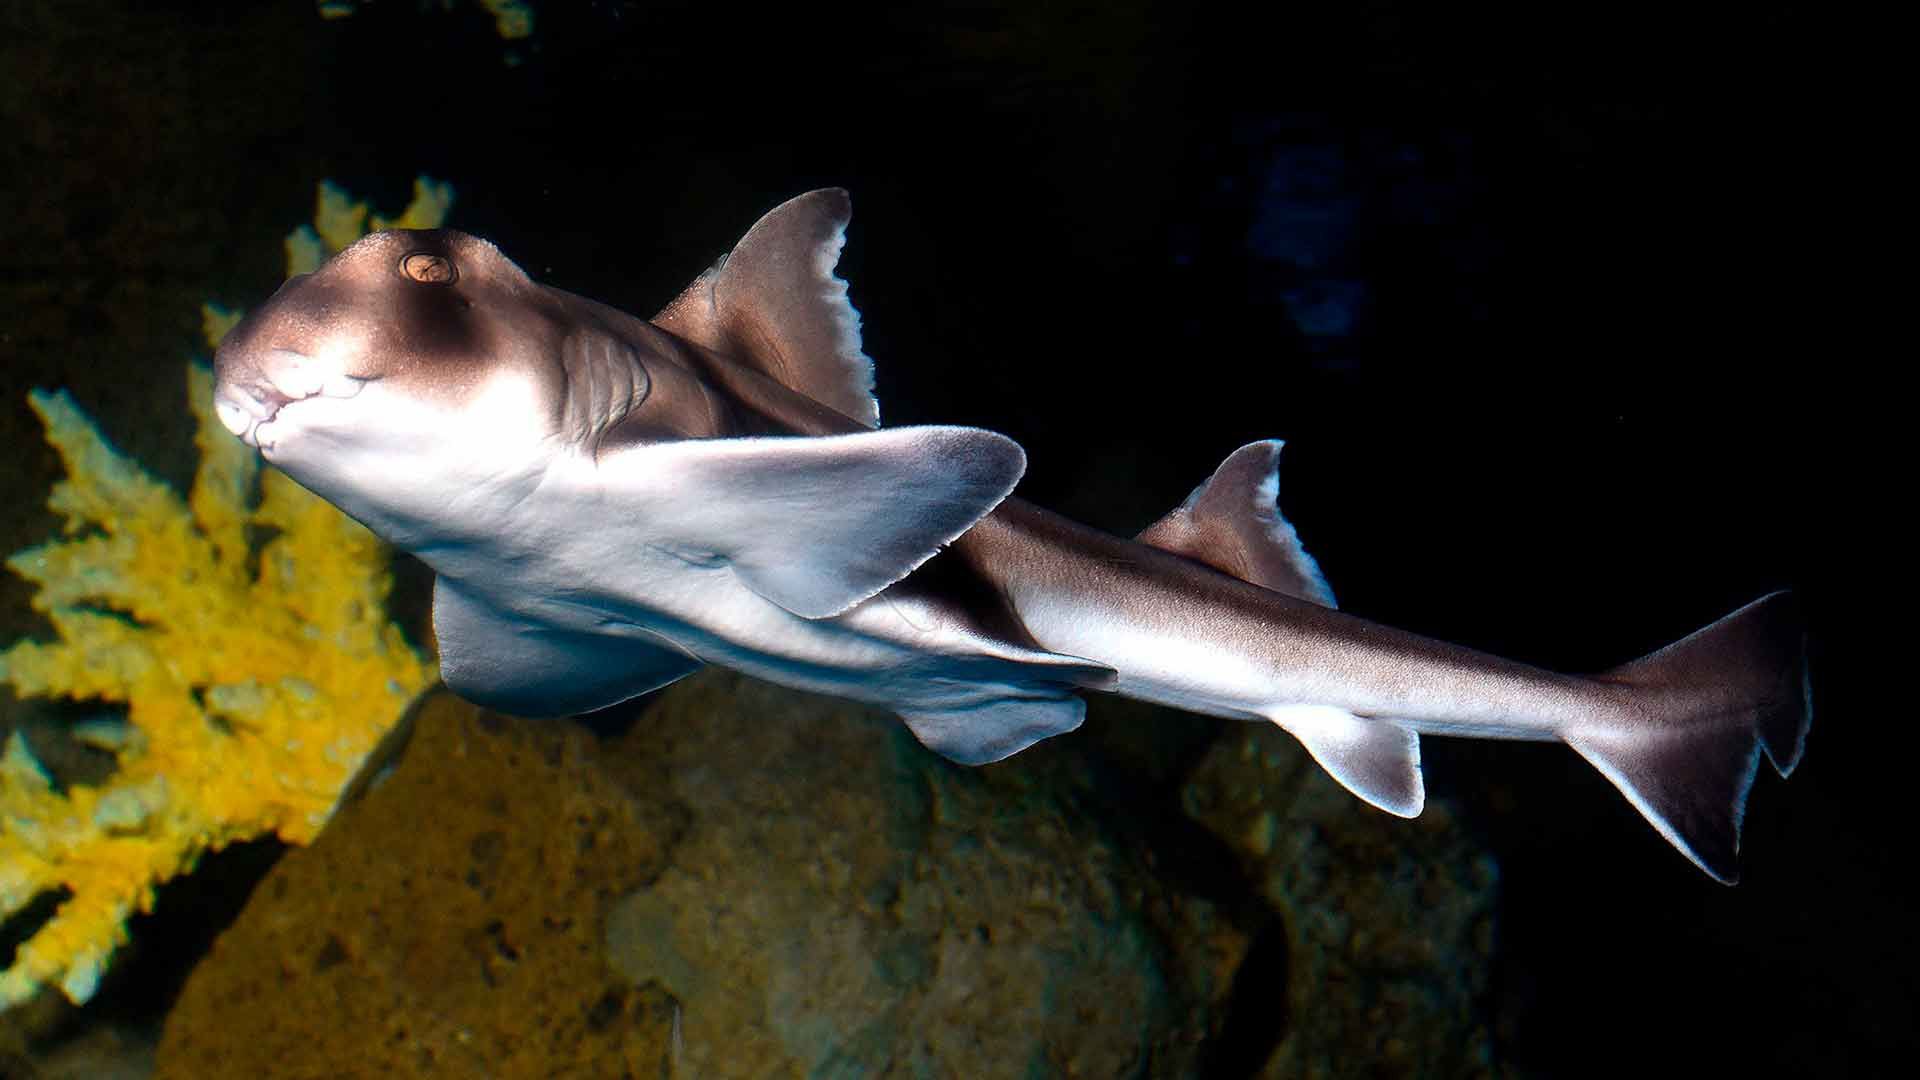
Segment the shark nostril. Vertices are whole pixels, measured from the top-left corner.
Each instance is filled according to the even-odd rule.
[[[248,391],[251,395],[275,405],[316,396],[346,398],[355,396],[369,379],[352,375],[340,370],[338,364],[330,360],[320,360],[306,354],[285,348],[274,348],[266,352],[259,363],[261,383]]]
[[[229,431],[236,436],[244,438],[252,427],[254,420],[253,413],[225,397],[216,399],[215,406],[216,416]]]
[[[326,379],[325,373],[307,355],[283,349],[274,349],[267,355],[263,373],[273,392],[290,399],[298,399],[319,392]]]

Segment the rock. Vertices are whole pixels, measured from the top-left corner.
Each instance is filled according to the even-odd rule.
[[[156,1031],[146,1028],[130,1027],[107,1020],[95,1020],[69,1024],[73,1031],[48,1046],[31,1051],[0,1049],[0,1076],[13,1080],[145,1080],[153,1074]]]
[[[483,713],[441,692],[421,705],[407,754],[394,772],[340,812],[312,847],[290,851],[261,883],[247,907],[190,977],[163,1033],[157,1075],[164,1077],[393,1075],[619,1075],[605,1064],[658,1059],[666,1041],[645,997],[609,973],[598,955],[602,918],[611,901],[660,873],[679,823],[660,805],[630,798],[618,775],[601,767],[592,735],[571,724],[536,725]]]
[[[1214,743],[1191,775],[1183,796],[1189,813],[1236,850],[1248,875],[1285,922],[1286,1000],[1270,1010],[1285,1032],[1259,1075],[1271,1078],[1492,1075],[1492,1047],[1483,1008],[1491,967],[1492,922],[1497,876],[1492,859],[1470,840],[1444,802],[1429,801],[1421,817],[1407,821],[1367,806],[1330,779],[1291,737],[1273,725],[1251,725]]]
[[[311,848],[289,852],[189,981],[162,1037],[159,1077],[389,1075],[588,1076],[985,1075],[1191,1075],[1217,1022],[1246,939],[1208,904],[1156,879],[1146,854],[1112,836],[1045,752],[978,770],[951,766],[920,748],[893,717],[711,671],[668,690],[622,738],[601,742],[575,724],[510,720],[437,695],[420,710],[412,743],[393,773],[341,813]]]

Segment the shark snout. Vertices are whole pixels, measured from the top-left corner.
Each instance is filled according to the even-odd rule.
[[[336,366],[291,349],[271,348],[243,357],[222,355],[217,362],[220,374],[215,399],[216,415],[231,432],[250,445],[259,445],[259,427],[274,420],[286,405],[312,397],[349,398],[357,395],[367,380],[346,374]]]

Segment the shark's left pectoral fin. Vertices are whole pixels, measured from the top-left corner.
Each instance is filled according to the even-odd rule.
[[[1069,692],[1042,693],[1032,696],[1007,696],[939,709],[908,712],[900,714],[919,741],[929,749],[960,764],[977,765],[1002,760],[1046,738],[1077,729],[1085,719],[1085,702]]]
[[[1047,738],[1076,729],[1085,718],[1085,705],[1077,689],[1113,689],[1119,673],[1096,661],[1029,648],[1010,641],[975,638],[971,643],[976,650],[961,655],[929,656],[911,675],[923,690],[915,706],[902,708],[899,714],[924,746],[958,763],[974,765],[1001,760]],[[926,688],[941,687],[944,693],[926,694]]]
[[[1010,493],[1025,469],[1025,452],[1006,436],[975,428],[928,425],[833,436],[686,440],[631,447],[601,461],[601,482],[643,519],[651,541],[695,564],[725,563],[754,593],[808,619],[836,616],[902,578],[978,522]]]
[[[700,668],[700,662],[662,642],[637,637],[561,631],[523,621],[469,595],[441,577],[435,582],[433,615],[442,679],[450,689],[471,702],[515,715],[533,717],[565,716],[593,711],[668,685]]]

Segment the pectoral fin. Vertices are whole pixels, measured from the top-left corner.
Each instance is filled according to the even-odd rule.
[[[601,462],[603,483],[644,519],[653,541],[697,564],[725,563],[753,592],[806,619],[835,616],[899,580],[984,517],[1009,494],[1025,469],[1025,452],[1006,436],[975,428],[930,426],[898,428],[836,436],[686,440],[631,447]]]
[[[533,717],[562,716],[594,711],[667,685],[699,669],[701,662],[665,644],[642,638],[560,631],[523,621],[468,595],[442,578],[435,581],[433,616],[443,682],[456,693],[474,703],[516,715]]]
[[[1035,696],[1008,696],[940,709],[902,713],[902,718],[924,746],[958,763],[970,765],[984,764],[1004,759],[1044,739],[1079,728],[1085,717],[1085,704],[1079,697],[1064,692],[1042,693]]]

